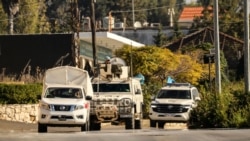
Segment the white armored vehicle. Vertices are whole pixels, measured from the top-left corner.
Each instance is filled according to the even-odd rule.
[[[81,131],[87,131],[89,125],[90,105],[90,101],[93,95],[93,91],[90,78],[87,71],[75,67],[65,66],[60,66],[62,67],[57,67],[50,69],[46,71],[43,83],[43,89],[40,102],[39,101],[38,124],[38,132],[47,132],[47,127],[50,126],[77,127],[81,127]]]
[[[124,61],[119,58],[112,58],[109,64],[99,64],[99,76],[92,79],[92,84],[94,92],[94,95],[92,99],[91,108],[91,117],[90,130],[101,130],[101,123],[109,122],[118,124],[125,123],[125,129],[141,129],[141,121],[143,117],[142,112],[143,101],[143,97],[140,80],[136,78],[129,77],[129,67],[125,65]]]
[[[197,107],[198,105],[198,101],[200,101],[200,97],[197,88],[193,86],[188,83],[170,83],[160,89],[156,96],[152,99],[149,115],[150,123],[150,127],[156,127],[157,123],[158,124],[158,128],[164,128],[164,124],[168,122],[170,123],[172,122],[176,123],[180,122],[184,123],[188,123],[192,109]]]

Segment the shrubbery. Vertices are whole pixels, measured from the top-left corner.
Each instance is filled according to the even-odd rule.
[[[202,99],[199,104],[199,106],[195,109],[194,109],[192,113],[192,117],[191,121],[194,121],[196,127],[201,128],[215,128],[213,127],[222,128],[239,128],[250,127],[250,94],[247,94],[244,92],[243,83],[234,84],[227,84],[227,86],[223,87],[223,92],[220,94],[213,93],[209,92],[204,89],[200,89]]]
[[[42,92],[42,84],[0,84],[0,104],[33,104],[38,103],[38,96],[40,96]]]

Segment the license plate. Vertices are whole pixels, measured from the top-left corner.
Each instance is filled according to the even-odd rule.
[[[120,115],[121,118],[131,118],[133,116],[131,115]]]
[[[60,118],[57,120],[62,121],[66,121],[66,118]]]
[[[170,117],[175,116],[172,114],[168,114],[165,116]]]

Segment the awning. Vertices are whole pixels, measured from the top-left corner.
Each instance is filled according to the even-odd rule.
[[[124,37],[118,35],[113,33],[107,32],[96,32],[96,45],[106,47],[112,49],[118,49],[124,46],[125,45],[130,45],[134,47],[142,47],[146,45],[140,43]],[[92,43],[92,33],[90,32],[79,32],[80,40],[83,40],[87,42]]]

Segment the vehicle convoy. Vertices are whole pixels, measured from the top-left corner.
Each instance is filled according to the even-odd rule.
[[[129,68],[122,59],[115,57],[116,58],[111,58],[110,63],[106,64],[99,64],[99,75],[92,79],[92,84],[94,92],[91,105],[90,130],[101,130],[101,123],[109,122],[117,124],[125,123],[125,129],[141,129],[141,121],[143,117],[142,112],[143,101],[143,97],[140,80],[137,78],[129,77]]]
[[[90,118],[89,120],[90,110],[90,101],[93,95],[93,91],[90,78],[88,72],[84,70],[75,67],[67,66],[61,66],[46,70],[43,82],[43,88],[40,103],[39,101],[38,124],[38,132],[47,132],[47,127],[49,126],[76,127],[81,127],[81,131],[85,131],[89,129],[89,124]]]
[[[189,126],[188,122],[190,118],[191,111],[192,109],[197,107],[198,105],[198,101],[200,101],[201,100],[197,88],[193,86],[188,83],[170,83],[165,86],[161,88],[157,94],[152,99],[149,115],[150,123],[150,127],[156,127],[158,124],[158,128],[164,128],[165,123],[178,122],[187,123]]]

